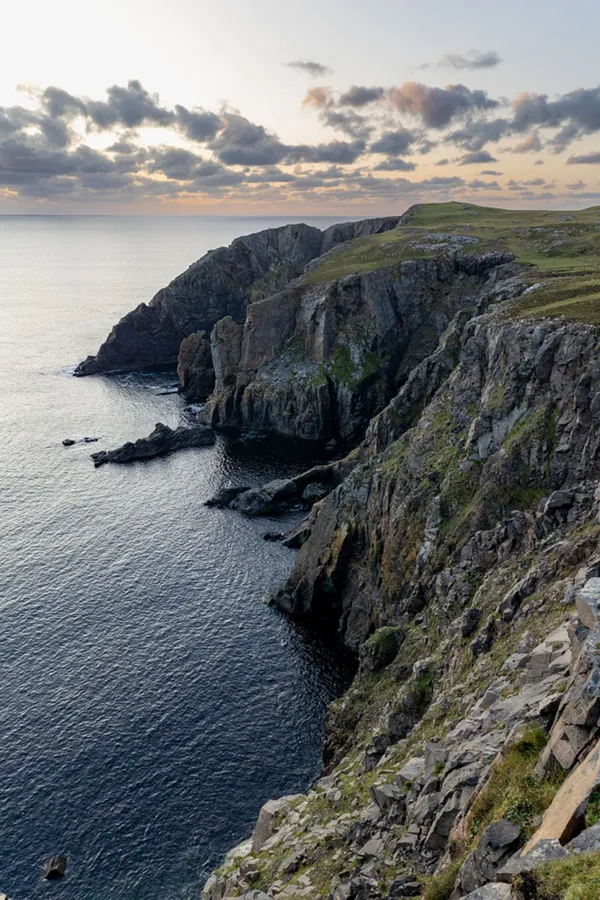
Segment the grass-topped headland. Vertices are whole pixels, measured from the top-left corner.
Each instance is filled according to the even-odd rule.
[[[532,288],[514,307],[514,315],[546,317],[561,315],[569,319],[600,324],[600,206],[574,211],[509,210],[451,202],[415,206],[404,216],[401,224],[391,231],[358,239],[330,253],[304,279],[304,284],[315,284],[361,272],[374,271],[406,260],[433,258],[457,252],[479,254],[492,251],[509,251],[524,267]]]

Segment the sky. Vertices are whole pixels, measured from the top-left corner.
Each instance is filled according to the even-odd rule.
[[[306,0],[300,5],[260,0],[145,0],[104,0],[100,6],[87,6],[78,0],[30,0],[3,8],[3,52],[0,56],[0,214],[58,213],[260,215],[379,215],[400,213],[414,203],[456,200],[516,208],[576,208],[600,204],[600,71],[597,64],[600,5],[592,0],[505,0],[501,3],[448,0]]]

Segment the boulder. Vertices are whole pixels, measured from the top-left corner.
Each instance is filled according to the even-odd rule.
[[[470,646],[473,655],[477,657],[483,653],[489,652],[494,642],[497,632],[497,626],[494,617],[490,616],[486,621],[476,638],[472,641]]]
[[[423,775],[425,768],[425,761],[424,757],[412,757],[400,770],[396,776],[396,783],[398,787],[402,788],[409,784],[411,784]]]
[[[566,849],[572,852],[582,853],[595,852],[600,851],[600,822],[583,831],[567,845]]]
[[[412,876],[408,875],[394,877],[389,888],[389,897],[393,900],[397,898],[416,897],[420,897],[424,886]]]
[[[56,855],[47,861],[44,866],[44,878],[51,880],[57,879],[62,877],[65,875],[67,867],[67,857],[63,855]]]
[[[465,900],[510,900],[511,896],[511,888],[509,884],[499,883],[490,883],[468,894]]]
[[[473,892],[478,888],[495,879],[496,873],[502,866],[514,853],[519,841],[521,832],[520,826],[507,820],[501,820],[490,825],[485,829],[475,849],[467,858],[460,869],[455,886],[463,893]]]
[[[96,468],[108,463],[115,463],[122,464],[140,460],[145,460],[159,456],[166,455],[181,449],[204,447],[215,444],[215,435],[211,427],[199,425],[189,427],[181,426],[174,430],[161,423],[157,423],[153,432],[146,438],[139,439],[134,443],[128,442],[113,451],[100,451],[90,455]]]
[[[541,839],[530,849],[525,848],[522,852],[515,855],[505,863],[496,875],[497,880],[504,883],[510,884],[517,874],[533,870],[546,862],[568,858],[569,852],[555,839]]]

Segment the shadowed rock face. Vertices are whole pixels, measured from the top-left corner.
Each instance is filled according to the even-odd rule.
[[[240,323],[244,321],[247,305],[278,290],[300,275],[308,263],[340,243],[363,235],[379,233],[394,228],[399,219],[395,217],[340,224],[324,231],[305,225],[288,225],[239,238],[228,247],[209,252],[156,294],[149,304],[143,303],[125,316],[114,328],[95,356],[88,356],[78,367],[75,374],[80,376],[116,370],[136,369],[158,365],[176,363],[182,340],[194,332],[203,331],[209,334],[217,321],[228,315]]]
[[[212,361],[210,341],[206,337],[205,332],[195,332],[184,339],[181,344],[178,356],[177,372],[180,382],[181,391],[185,393],[189,401],[194,402],[205,400],[213,390],[215,383],[215,375]]]
[[[243,328],[226,319],[216,325],[211,338],[216,388],[202,415],[212,426],[234,426],[316,441],[335,440],[349,447],[361,439],[370,420],[389,402],[414,366],[434,351],[441,336],[459,310],[465,311],[468,316],[490,304],[524,290],[508,253],[491,253],[478,256],[460,256],[400,262],[378,271],[363,273],[316,285],[297,283],[248,307]],[[458,348],[446,339],[446,356],[454,357]],[[442,357],[441,368],[448,372]]]

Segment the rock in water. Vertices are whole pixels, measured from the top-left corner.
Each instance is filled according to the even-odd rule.
[[[65,874],[67,866],[67,857],[63,855],[57,855],[48,860],[45,864],[44,869],[44,877],[49,880],[57,879],[63,877]]]
[[[143,460],[171,453],[181,449],[209,446],[215,443],[215,436],[211,427],[197,425],[191,427],[181,426],[174,430],[158,422],[154,430],[148,437],[139,439],[134,443],[128,442],[113,451],[100,451],[91,455],[95,466],[98,467],[106,463],[126,463],[138,460]]]
[[[204,330],[190,335],[183,340],[179,349],[177,372],[179,377],[181,389],[190,401],[196,402],[205,400],[213,390],[215,383],[215,374],[212,359],[210,342],[207,338]]]

